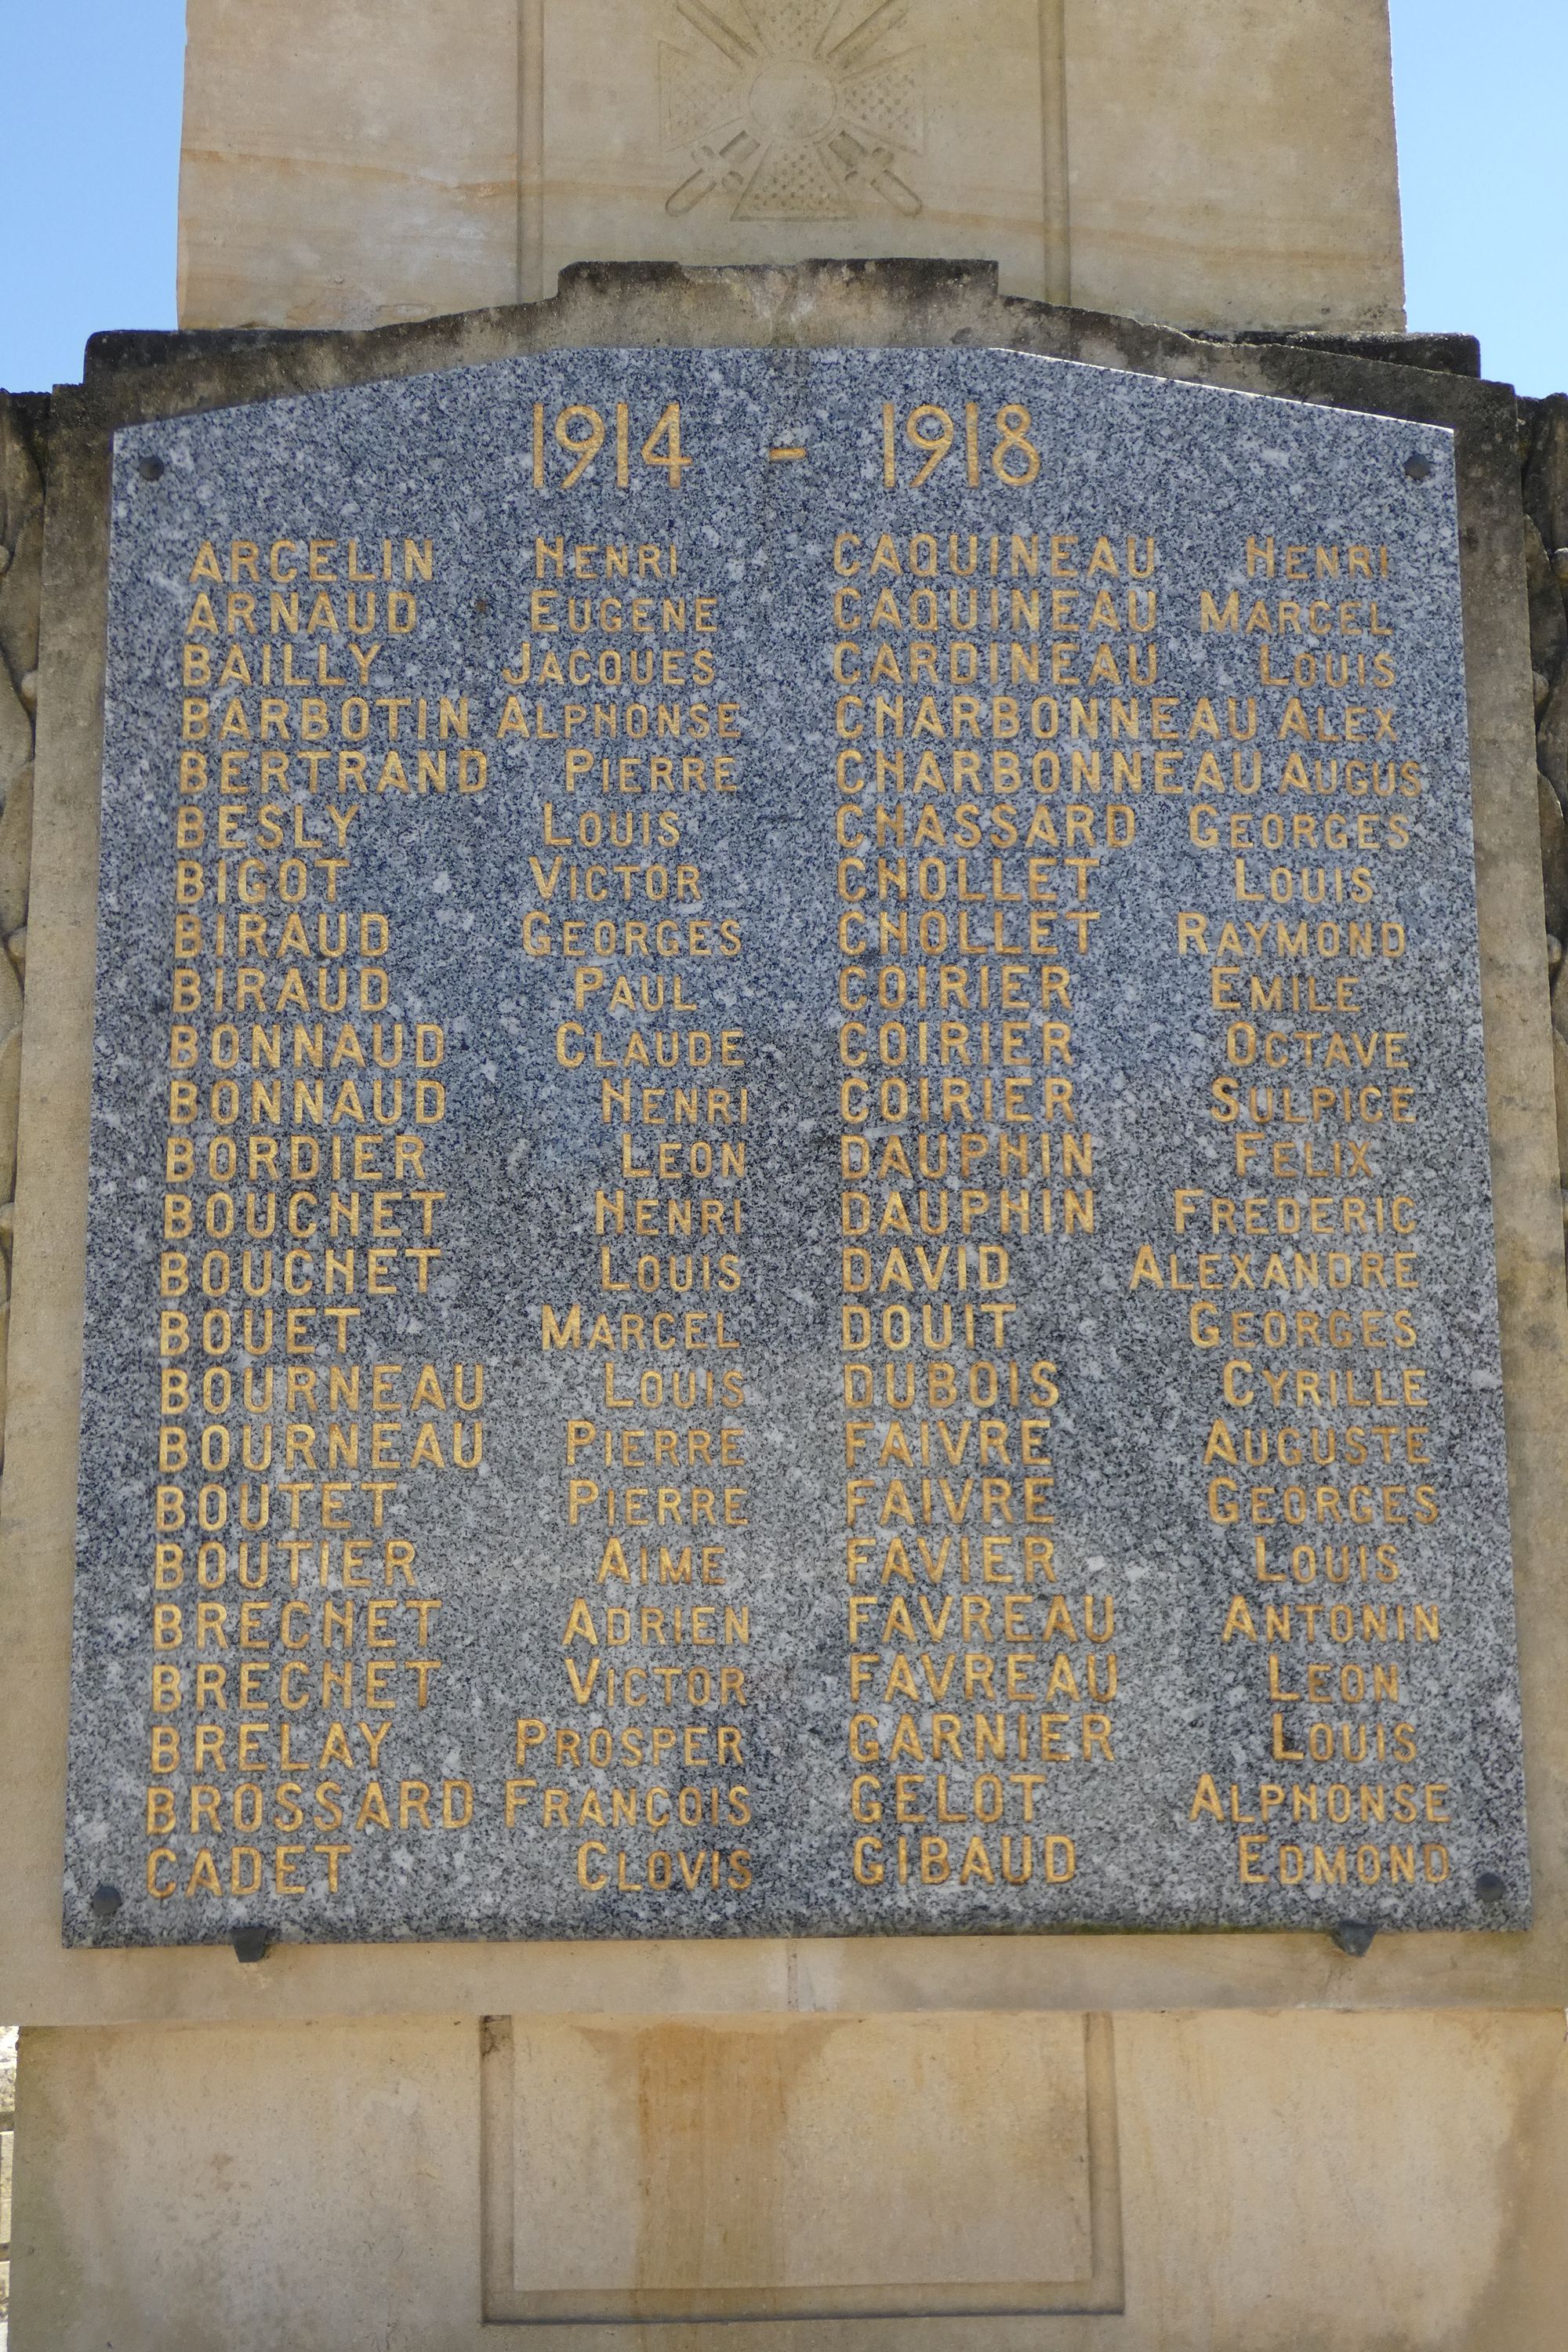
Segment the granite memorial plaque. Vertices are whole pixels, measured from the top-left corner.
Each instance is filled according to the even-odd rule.
[[[200,415],[123,431],[116,440],[66,1929],[76,1945],[334,1939],[1283,1927],[1520,1927],[1529,1905],[1490,1206],[1452,441],[1444,430],[994,351],[576,352]]]

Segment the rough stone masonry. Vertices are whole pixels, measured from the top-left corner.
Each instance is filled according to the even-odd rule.
[[[1552,982],[1560,1158],[1568,1169],[1568,990],[1563,979],[1568,929],[1568,394],[1520,403],[1525,555],[1530,598],[1531,657],[1534,666],[1539,759],[1538,789],[1546,905],[1547,952]]]
[[[43,525],[43,496],[39,445],[47,404],[37,397],[16,399],[0,392],[0,937],[5,944],[0,959],[0,1256],[4,1261],[6,1305],[0,1317],[8,1316],[13,1202],[15,1191],[29,856]],[[0,1318],[0,1459],[3,1454],[5,1383],[4,1320]]]

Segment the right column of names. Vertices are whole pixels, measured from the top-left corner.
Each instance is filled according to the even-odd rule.
[[[1249,691],[1227,700],[1226,744],[1194,778],[1184,814],[1199,882],[1170,940],[1184,1013],[1204,1022],[1215,1059],[1204,1089],[1208,1164],[1172,1189],[1169,1234],[1139,1248],[1130,1282],[1148,1303],[1180,1290],[1204,1399],[1194,1441],[1208,1522],[1235,1570],[1230,1593],[1212,1602],[1226,1679],[1246,1694],[1237,1730],[1261,1767],[1243,1778],[1215,1759],[1190,1792],[1189,1817],[1228,1839],[1239,1885],[1261,1888],[1439,1884],[1450,1874],[1446,1835],[1455,1794],[1426,1761],[1419,1700],[1425,1659],[1447,1633],[1438,1602],[1424,1596],[1423,1550],[1439,1519],[1433,1374],[1419,1311],[1422,1232],[1429,1213],[1408,1176],[1429,1104],[1403,982],[1413,949],[1402,882],[1418,837],[1428,773],[1404,746],[1400,655],[1390,611],[1394,558],[1386,545],[1294,543],[1260,531],[1225,586],[1194,587],[1190,620],[1200,641],[1246,649]]]

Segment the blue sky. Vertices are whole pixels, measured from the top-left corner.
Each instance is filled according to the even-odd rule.
[[[173,326],[183,0],[0,0],[0,88],[6,99],[0,141],[0,384],[20,391],[78,379],[85,336],[100,327]],[[1479,332],[1486,371],[1532,394],[1568,388],[1568,238],[1564,224],[1564,121],[1568,120],[1568,0],[1392,0],[1411,326]]]

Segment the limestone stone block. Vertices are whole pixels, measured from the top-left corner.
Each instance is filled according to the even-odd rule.
[[[499,2308],[489,2294],[500,2156],[518,2159],[508,2202],[527,2277],[613,2288],[635,2318],[582,2318],[569,2329],[576,2352],[619,2352],[656,2337],[685,2352],[1300,2352],[1342,2346],[1405,2352],[1556,2352],[1568,2280],[1568,2060],[1560,2010],[1503,2013],[1128,2012],[1110,2022],[964,2015],[861,2022],[795,2014],[760,2032],[733,2019],[513,2021],[515,2076],[499,2100],[487,2077],[504,2034],[475,2019],[26,2031],[19,2071],[13,2352],[478,2352],[560,2342],[563,2327]],[[761,2290],[785,2268],[814,2293],[811,2316],[707,2316],[699,2295]],[[1111,2292],[1073,2302],[1017,2274],[1022,2262],[1097,2263]],[[859,2303],[842,2273],[846,2272],[890,2284]],[[933,2290],[943,2269],[966,2290],[944,2305]]]
[[[1005,291],[1186,324],[1398,328],[1404,319],[1386,0],[456,0],[437,12],[409,0],[191,0],[181,214],[181,317],[184,325],[358,326],[546,297],[572,261],[658,260],[695,265],[922,257],[996,261]]]
[[[1306,2347],[1386,2347],[1386,2352],[1545,2352],[1562,2337],[1561,2297],[1568,2285],[1568,2243],[1560,2219],[1568,2181],[1568,2054],[1557,2014],[1479,2015],[1460,2026],[1414,2011],[1381,2021],[1352,2014],[1315,2021],[1303,2034],[1283,2015],[1141,2017],[1118,2027],[1126,2243],[1127,2345],[1169,2352],[1306,2352]]]
[[[205,325],[362,326],[517,299],[517,0],[194,0],[188,13],[184,123],[181,168],[180,310],[186,323]]]
[[[1215,328],[1271,324],[1372,330],[1403,326],[1403,269],[1386,0],[1064,0],[1072,299],[1085,306]]]
[[[369,2028],[24,2036],[17,2092],[28,2107],[15,2227],[12,2347],[136,2347],[156,2352],[344,2352],[373,2345],[386,2352],[457,2352],[478,2339],[477,2028],[434,2021]]]

